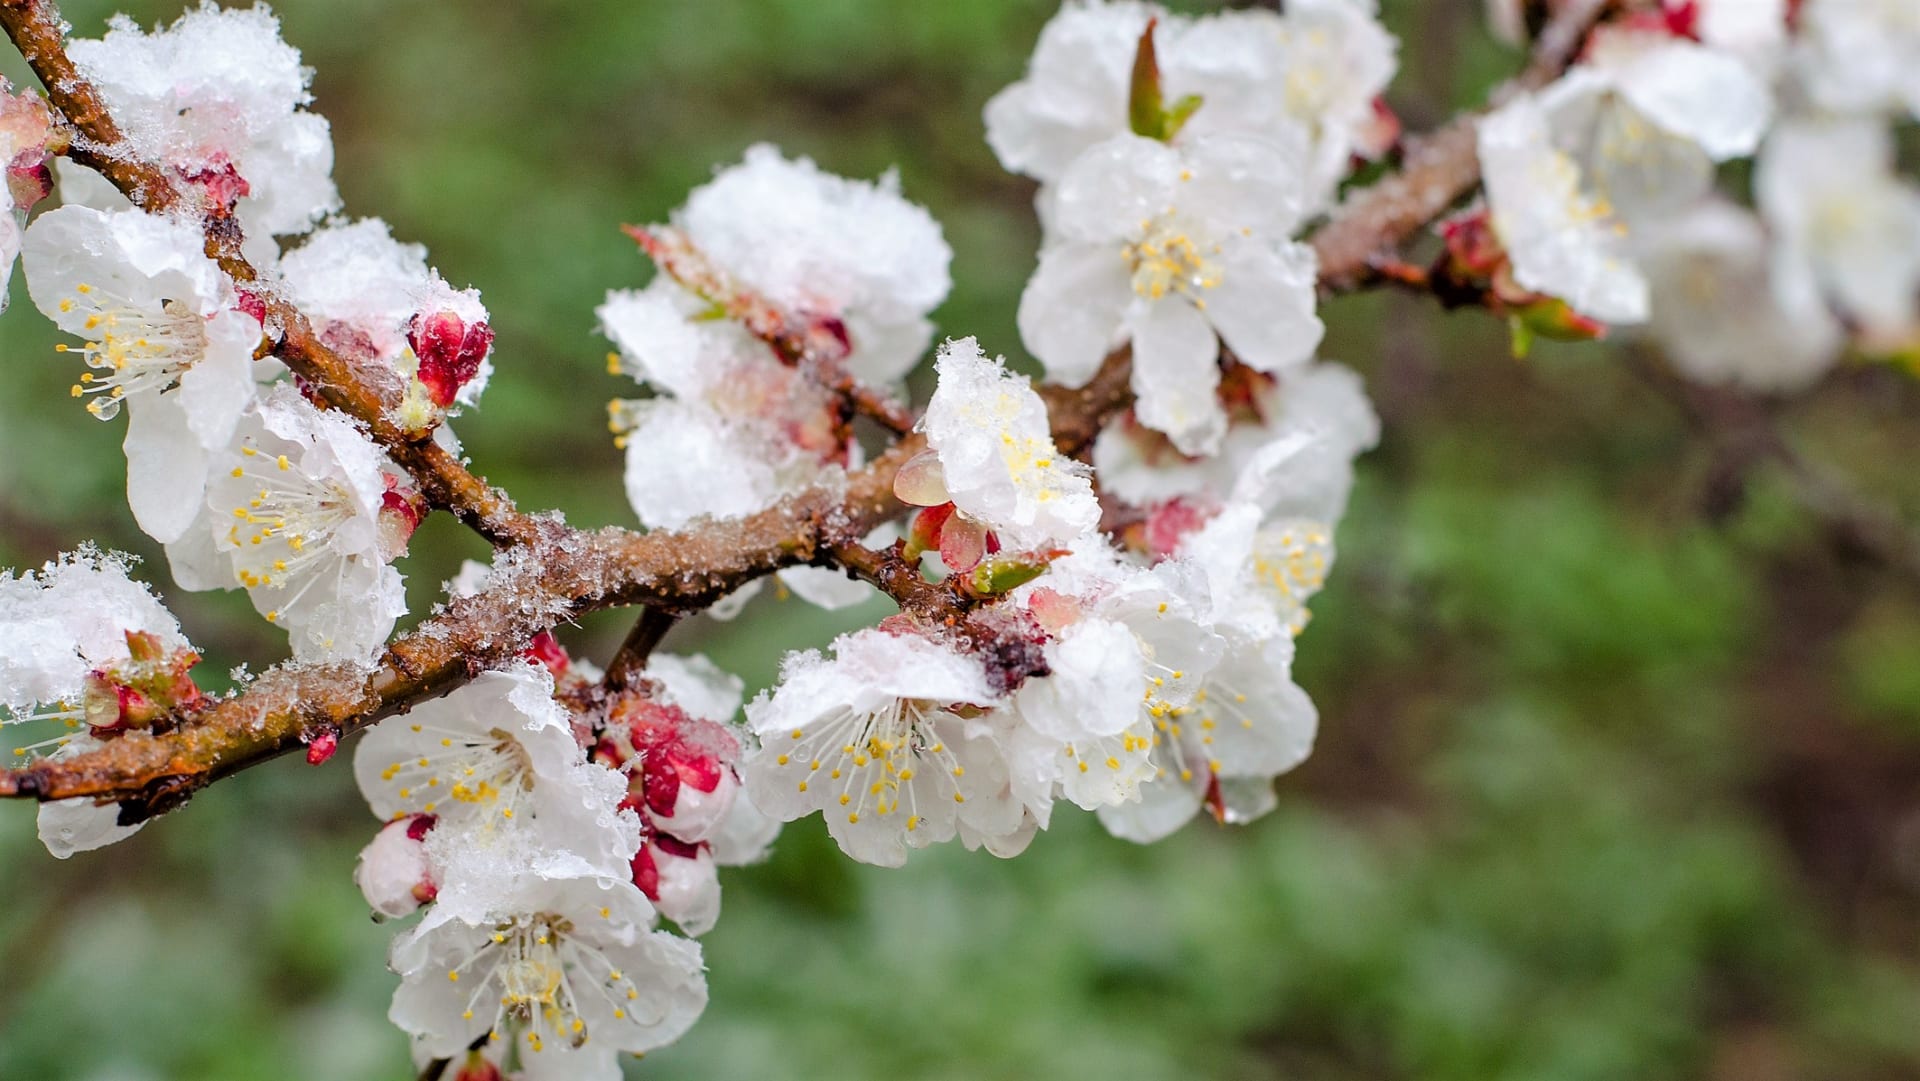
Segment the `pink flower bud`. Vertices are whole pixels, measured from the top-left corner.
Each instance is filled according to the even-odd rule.
[[[147,631],[124,631],[129,653],[128,659],[89,673],[82,691],[82,708],[95,736],[105,736],[136,727],[148,727],[172,714],[200,705],[203,697],[188,671],[201,659],[192,649],[169,649],[159,637]]]
[[[444,409],[452,405],[460,388],[474,378],[492,345],[494,333],[486,322],[468,323],[454,311],[416,314],[408,326],[407,341],[420,362],[416,377],[425,388],[434,404]]]
[[[329,724],[323,727],[309,738],[306,759],[308,764],[317,766],[326,763],[338,750],[340,732],[337,728]]]
[[[425,517],[428,508],[423,497],[416,491],[402,485],[394,476],[386,476],[387,489],[382,498],[382,505],[377,518],[380,534],[382,552],[389,561],[405,554],[411,537]]]
[[[526,658],[547,668],[551,674],[557,678],[565,675],[571,666],[570,656],[551,631],[544,631],[533,638],[529,646],[523,653]]]
[[[437,897],[437,887],[430,874],[424,842],[425,837],[435,824],[434,815],[415,815],[388,822],[361,852],[355,871],[355,880],[368,904],[380,917],[393,918],[405,916]]]
[[[711,929],[717,919],[720,905],[720,888],[716,867],[707,844],[690,844],[670,836],[656,835],[647,840],[633,860],[634,881],[663,914],[688,934],[697,936]]]
[[[1148,513],[1143,533],[1148,553],[1157,560],[1171,557],[1187,535],[1203,526],[1215,516],[1216,509],[1185,497],[1177,497],[1152,508]]]

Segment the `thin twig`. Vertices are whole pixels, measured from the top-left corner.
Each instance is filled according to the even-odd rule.
[[[650,656],[678,620],[677,615],[659,608],[644,606],[641,614],[607,666],[603,682],[608,689],[617,690],[629,687],[638,679]]]

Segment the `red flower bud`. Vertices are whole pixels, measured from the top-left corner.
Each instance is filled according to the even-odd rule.
[[[458,313],[442,310],[431,314],[419,313],[412,318],[407,331],[408,342],[419,362],[416,377],[425,388],[434,404],[444,409],[452,405],[459,390],[474,378],[492,345],[494,333],[486,322],[467,323]]]

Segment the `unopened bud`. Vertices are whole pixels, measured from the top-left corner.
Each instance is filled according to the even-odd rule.
[[[494,333],[485,321],[468,322],[455,312],[444,310],[414,315],[407,332],[408,342],[419,362],[416,378],[426,389],[432,401],[442,409],[452,406],[460,389],[475,377],[492,345]]]
[[[354,878],[368,904],[380,918],[397,918],[407,915],[437,897],[437,887],[430,875],[424,840],[437,821],[432,815],[415,815],[388,822],[360,853]]]
[[[390,561],[405,554],[411,537],[423,520],[429,508],[424,499],[417,491],[405,486],[394,477],[387,476],[387,488],[382,497],[382,503],[377,519],[383,556]]]
[[[661,913],[691,936],[698,936],[711,929],[717,921],[721,897],[716,865],[707,844],[690,844],[671,836],[655,835],[647,840],[633,860],[634,881]]]
[[[551,631],[543,631],[534,637],[529,646],[523,653],[524,657],[545,667],[556,678],[565,675],[571,666],[570,656]]]
[[[87,722],[98,736],[137,727],[147,727],[176,712],[199,705],[203,697],[188,671],[200,661],[199,654],[188,648],[171,649],[157,636],[148,631],[124,631],[129,654],[127,659],[89,673],[82,691],[82,704]]]
[[[952,503],[947,502],[925,508],[916,513],[910,521],[902,549],[902,555],[910,564],[916,561],[926,552],[939,550],[943,529],[955,513],[956,509]]]

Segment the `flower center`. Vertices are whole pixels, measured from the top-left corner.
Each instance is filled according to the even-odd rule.
[[[1161,299],[1170,291],[1183,293],[1201,304],[1200,293],[1221,284],[1221,269],[1216,258],[1220,252],[1219,246],[1198,244],[1170,213],[1142,222],[1142,239],[1124,246],[1123,255],[1132,268],[1132,285],[1136,295],[1153,300]]]
[[[62,312],[80,311],[85,313],[84,331],[98,336],[78,349],[89,368],[71,388],[72,397],[91,396],[85,408],[103,421],[115,417],[128,393],[164,392],[176,386],[179,376],[205,353],[207,342],[204,320],[180,301],[169,300],[157,311],[136,307],[123,298],[112,296],[82,282],[74,295],[58,302]],[[55,347],[60,352],[74,351],[64,343]]]
[[[499,997],[490,1034],[496,1038],[503,1032],[524,1032],[531,1052],[543,1051],[548,1039],[557,1038],[566,1046],[579,1047],[587,1043],[590,1035],[582,1010],[583,996],[600,995],[614,1020],[623,1021],[640,993],[633,981],[616,968],[599,949],[580,938],[571,919],[555,913],[525,914],[497,923],[478,948],[447,973],[449,981],[458,984],[464,975],[472,975],[474,987],[462,1017],[472,1019],[475,1009],[495,993]],[[607,909],[601,909],[602,919],[610,917]]]
[[[777,768],[805,773],[796,783],[798,792],[818,791],[821,804],[832,802],[845,811],[849,824],[858,824],[869,812],[884,819],[906,807],[905,830],[916,832],[933,809],[967,802],[962,786],[966,772],[935,727],[939,719],[953,716],[931,702],[895,699],[890,706],[872,714],[844,709],[815,723],[810,730],[796,729],[791,733],[792,746],[774,758]]]
[[[477,811],[498,812],[499,819],[515,819],[536,781],[528,751],[515,737],[497,727],[484,734],[416,723],[412,730],[429,738],[438,735],[442,752],[392,762],[381,774],[382,781],[397,785],[397,796],[413,813],[432,814],[448,798]]]
[[[232,508],[233,521],[226,538],[235,554],[237,580],[247,588],[296,589],[265,617],[275,622],[281,610],[298,600],[319,577],[312,572],[329,559],[331,538],[356,512],[349,492],[339,482],[310,476],[294,467],[286,454],[269,456],[252,446],[241,447],[241,463],[231,470],[232,478],[247,481],[253,495]]]
[[[1331,561],[1331,539],[1325,528],[1316,523],[1297,523],[1275,530],[1262,530],[1255,538],[1251,559],[1256,588],[1267,594],[1281,617],[1296,634],[1305,626],[1308,616],[1305,603],[1324,586]]]

